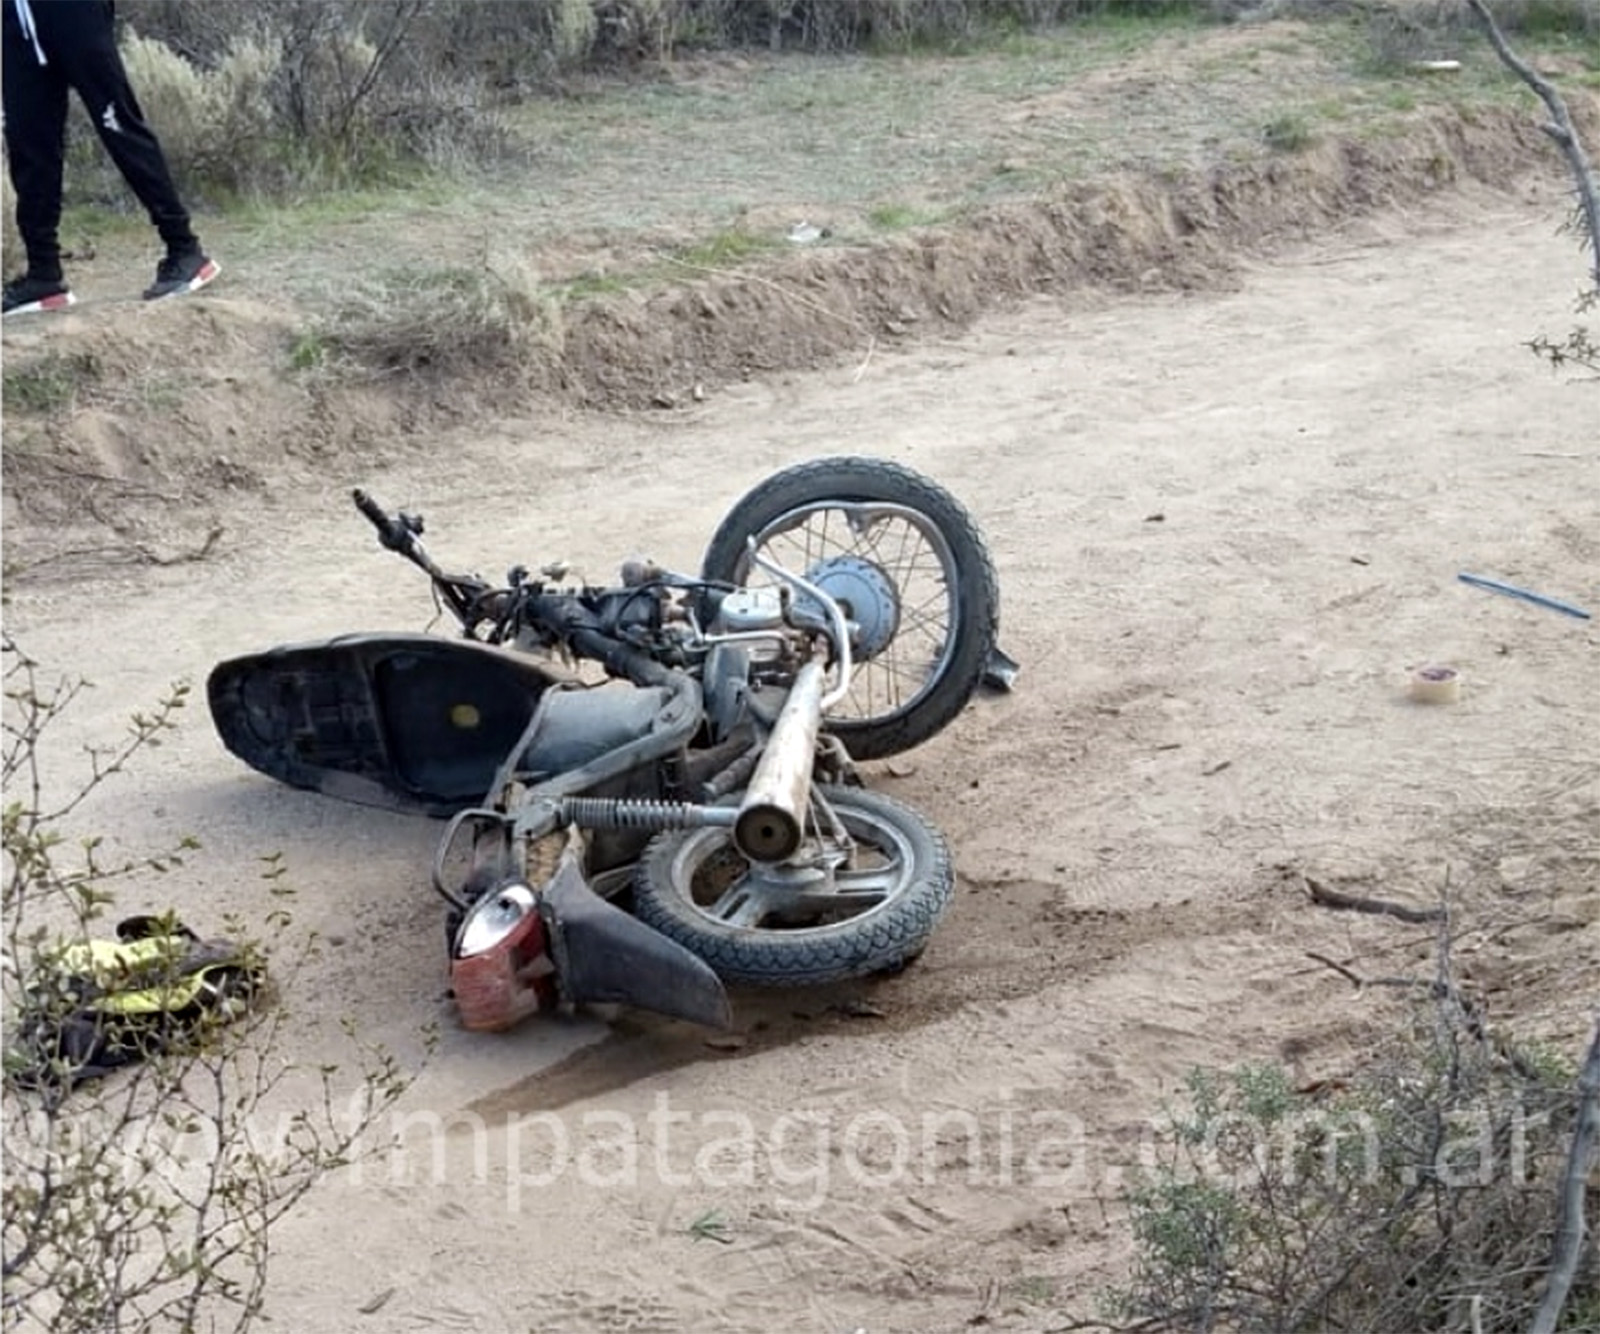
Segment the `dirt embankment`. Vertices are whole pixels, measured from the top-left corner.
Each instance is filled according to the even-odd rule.
[[[983,311],[1027,295],[1091,286],[1120,291],[1196,290],[1230,282],[1240,258],[1286,241],[1310,238],[1378,208],[1412,205],[1446,188],[1467,184],[1511,189],[1552,158],[1548,144],[1528,117],[1510,112],[1420,116],[1405,133],[1382,139],[1335,141],[1257,162],[1161,176],[1127,175],[1065,189],[1058,197],[988,209],[960,228],[915,236],[876,248],[797,255],[760,273],[709,274],[684,289],[585,305],[568,323],[562,357],[547,382],[596,407],[637,406],[689,394],[694,383],[712,384],[761,372],[812,366],[843,356],[865,356],[877,342],[911,336],[927,324],[964,326]]]
[[[329,459],[355,457],[375,467],[488,410],[524,409],[537,400],[592,409],[673,408],[752,376],[870,358],[887,347],[969,324],[978,314],[1038,292],[1200,290],[1230,284],[1242,259],[1323,234],[1379,208],[1416,207],[1453,188],[1518,191],[1535,175],[1561,169],[1552,148],[1526,113],[1482,110],[1419,113],[1404,130],[1382,136],[1319,142],[1302,150],[1200,171],[1124,175],[1072,186],[1051,197],[989,208],[956,227],[912,233],[873,247],[818,247],[734,270],[686,270],[683,284],[574,301],[561,310],[560,327],[519,375],[376,377],[356,383],[294,372],[290,352],[306,313],[253,295],[237,279],[205,300],[158,307],[92,303],[44,324],[6,333],[6,358],[26,379],[9,397],[5,465],[7,564],[11,574],[80,569],[83,561],[165,562],[205,553],[226,494],[288,485],[324,473]],[[1577,107],[1587,125],[1599,120],[1592,97]]]

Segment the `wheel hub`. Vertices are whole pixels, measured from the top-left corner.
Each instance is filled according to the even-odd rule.
[[[846,617],[856,628],[852,650],[862,659],[870,659],[883,650],[894,638],[899,629],[900,603],[898,592],[891,578],[874,562],[852,555],[839,555],[818,562],[807,571],[804,577],[840,605]]]

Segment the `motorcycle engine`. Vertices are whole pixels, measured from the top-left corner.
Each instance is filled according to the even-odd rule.
[[[706,716],[713,741],[720,742],[733,733],[746,716],[750,689],[750,661],[748,653],[739,645],[721,644],[713,648],[707,657],[703,673],[703,694]]]
[[[780,590],[773,588],[741,588],[728,593],[721,598],[713,630],[725,633],[743,633],[777,629],[784,625],[784,604]]]

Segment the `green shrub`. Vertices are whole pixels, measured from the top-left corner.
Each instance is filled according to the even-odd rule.
[[[1492,0],[1489,7],[1504,30],[1534,36],[1600,36],[1600,0]]]
[[[122,42],[123,57],[148,119],[157,131],[174,172],[183,178],[239,191],[263,180],[265,164],[279,152],[280,136],[271,112],[270,93],[281,67],[278,55],[249,37],[239,38],[215,69],[202,70],[161,43],[129,32]]]
[[[1314,134],[1305,116],[1298,113],[1284,113],[1270,120],[1264,128],[1263,136],[1268,146],[1279,152],[1298,152],[1309,146],[1314,140]]]
[[[1187,1106],[1173,1113],[1149,1171],[1128,1194],[1136,1253],[1132,1284],[1117,1296],[1121,1313],[1163,1329],[1282,1334],[1328,1330],[1481,1330],[1483,1334],[1522,1334],[1537,1306],[1557,1227],[1558,1190],[1577,1102],[1572,1066],[1521,1055],[1490,1040],[1475,1015],[1456,1004],[1453,989],[1345,1087],[1315,1098],[1298,1093],[1277,1067],[1248,1067],[1225,1074],[1196,1071],[1187,1083]],[[1570,1296],[1563,1329],[1578,1330],[1600,1301],[1600,1272],[1591,1238],[1589,1261]]]

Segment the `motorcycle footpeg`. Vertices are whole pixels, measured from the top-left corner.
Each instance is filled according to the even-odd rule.
[[[562,1000],[572,1004],[620,1004],[718,1029],[728,1029],[732,1022],[731,1006],[720,978],[699,956],[599,897],[586,882],[573,853],[567,851],[540,897],[540,909],[553,955]]]

